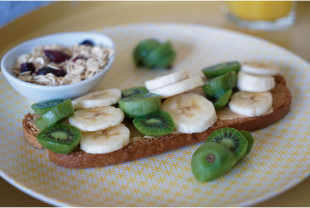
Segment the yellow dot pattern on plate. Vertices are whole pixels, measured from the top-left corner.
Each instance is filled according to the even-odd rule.
[[[308,176],[310,171],[310,134],[309,123],[310,111],[308,107],[310,100],[310,91],[308,87],[310,83],[310,65],[300,58],[286,50],[260,39],[230,31],[198,25],[165,23],[146,23],[140,24],[122,25],[99,30],[112,38],[116,45],[116,58],[113,66],[96,89],[118,88],[122,90],[131,87],[144,85],[144,81],[152,78],[183,69],[187,70],[191,76],[197,75],[203,67],[221,62],[233,60],[245,61],[258,61],[275,64],[281,66],[281,74],[285,77],[287,84],[293,95],[293,99],[290,111],[285,118],[266,128],[253,132],[255,143],[251,153],[245,157],[230,171],[212,182],[202,183],[196,181],[190,169],[191,156],[201,143],[181,148],[157,155],[121,164],[98,168],[79,170],[63,168],[55,165],[49,161],[46,151],[33,148],[23,139],[22,127],[21,122],[24,115],[30,111],[30,102],[16,93],[9,85],[2,75],[0,75],[0,168],[2,176],[26,192],[49,203],[56,205],[89,206],[237,206],[249,205],[268,198],[288,189]],[[156,38],[162,42],[170,40],[178,54],[171,70],[153,70],[135,67],[132,58],[132,52],[136,44],[140,41],[152,37]]]

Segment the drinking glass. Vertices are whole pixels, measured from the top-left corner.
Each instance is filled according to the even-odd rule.
[[[222,12],[226,15],[228,19],[236,23],[240,27],[252,29],[257,30],[278,30],[286,28],[291,26],[294,24],[296,16],[296,2],[290,1],[228,1],[223,4],[222,8]]]

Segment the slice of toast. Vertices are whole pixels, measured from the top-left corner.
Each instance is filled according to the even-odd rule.
[[[290,92],[287,88],[284,80],[282,76],[275,76],[276,86],[271,91],[273,99],[273,112],[269,114],[256,117],[248,117],[225,120],[218,119],[214,125],[205,131],[200,133],[187,134],[183,133],[175,133],[159,137],[141,137],[139,140],[139,134],[132,124],[126,124],[131,132],[131,141],[129,145],[119,150],[110,153],[100,154],[92,154],[86,153],[78,147],[78,148],[69,154],[59,154],[48,150],[48,155],[51,161],[58,165],[69,168],[76,168],[80,169],[85,168],[100,167],[108,165],[121,163],[161,153],[184,146],[199,142],[205,141],[208,136],[214,131],[221,128],[230,127],[240,130],[252,131],[263,128],[279,120],[285,116],[289,110],[292,97]],[[29,128],[25,135],[28,141],[35,146],[34,140],[36,135],[33,131],[31,134]],[[23,131],[27,126],[27,118],[33,115],[31,114],[27,114],[23,122]]]

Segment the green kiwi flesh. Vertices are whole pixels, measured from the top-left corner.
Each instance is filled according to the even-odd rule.
[[[210,181],[217,178],[222,175],[228,171],[236,164],[237,160],[234,154],[224,146],[218,143],[214,142],[207,142],[200,146],[195,152],[192,157],[191,162],[191,169],[196,179],[201,182]]]
[[[243,130],[238,131],[246,138],[248,142],[248,146],[245,154],[246,155],[250,153],[254,143],[254,139],[250,132],[245,131]]]
[[[214,99],[211,99],[212,103],[213,103],[216,110],[219,109],[223,108],[228,102],[232,94],[232,90],[228,90],[227,92],[222,95],[218,98]]]
[[[248,144],[248,142],[246,138],[237,130],[233,128],[221,128],[211,133],[207,139],[206,139],[205,143],[210,142],[216,142],[224,146],[228,149],[234,153],[238,161],[244,156],[247,150]]]
[[[79,145],[81,137],[81,131],[75,127],[67,124],[59,123],[61,124],[56,124],[52,126],[45,129],[38,134],[37,137],[38,142],[45,148],[57,153],[66,154],[67,154],[71,152]]]
[[[166,135],[172,133],[175,127],[175,125],[173,119],[169,113],[161,110],[144,116],[139,117],[135,117],[133,121],[134,125],[140,133],[141,133],[148,136],[161,136]]]

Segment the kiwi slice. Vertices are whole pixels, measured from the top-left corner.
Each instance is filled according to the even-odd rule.
[[[144,64],[148,67],[153,68],[151,67],[155,67],[156,64],[161,61],[161,59],[169,55],[173,52],[172,49],[172,45],[170,41],[167,41],[167,42],[157,47],[153,50],[144,58],[143,59]]]
[[[207,142],[198,148],[195,152],[192,157],[191,164],[191,169],[196,179],[201,182],[210,181],[222,175],[228,171],[236,164],[237,160],[234,154],[224,146],[218,143],[214,142]]]
[[[138,66],[143,65],[143,61],[142,61],[144,57],[146,57],[148,53],[160,45],[160,44],[157,40],[153,39],[146,39],[148,40],[141,41],[135,48],[133,54],[134,61],[137,67]]]
[[[69,99],[59,104],[51,109],[47,113],[43,114],[40,118],[35,121],[35,123],[40,130],[43,130],[48,127],[54,125],[54,124],[68,116],[70,116],[74,114],[74,109],[72,105],[71,100]]]
[[[162,58],[160,61],[155,64],[154,68],[168,68],[174,60],[176,56],[176,52],[172,52],[171,54],[167,55],[167,56]]]
[[[41,116],[51,110],[52,108],[65,101],[64,99],[55,99],[53,100],[48,100],[36,103],[34,103],[31,107],[37,114]]]
[[[129,96],[140,94],[145,94],[149,92],[145,87],[135,87],[133,88],[127,89],[121,92],[122,94],[122,98],[131,97]]]
[[[79,145],[81,137],[81,131],[75,127],[67,124],[59,123],[61,124],[56,124],[52,126],[45,129],[38,134],[37,137],[38,142],[45,148],[54,152],[63,154],[67,154],[71,152]]]
[[[237,82],[237,79],[236,72],[234,71],[228,73],[210,80],[206,80],[204,83],[203,89],[206,95],[212,98],[220,97],[222,95],[229,90],[235,87]]]
[[[135,117],[133,121],[134,125],[140,133],[150,136],[161,136],[166,135],[172,133],[175,127],[175,125],[173,119],[169,113],[161,110],[144,116],[139,117]]]
[[[228,149],[234,153],[238,161],[244,156],[247,150],[248,144],[248,142],[246,138],[237,130],[233,128],[221,128],[211,133],[207,139],[206,139],[205,143],[210,142],[216,142],[224,146]]]
[[[245,155],[249,154],[252,148],[254,143],[254,139],[250,132],[245,131],[243,130],[238,131],[247,139],[248,143],[248,145]]]
[[[134,118],[137,116],[143,116],[157,111],[161,109],[161,100],[160,96],[152,93],[145,93],[147,94],[142,94],[130,96],[131,97],[122,98],[119,102],[119,106],[121,109],[125,114],[126,118]]]
[[[225,106],[228,102],[231,96],[232,92],[232,90],[228,90],[227,92],[222,95],[218,98],[212,99],[211,100],[214,105],[215,109],[220,109]]]
[[[230,61],[232,62],[227,62],[218,64],[202,69],[202,71],[207,78],[210,79],[220,76],[221,76],[229,72],[234,71],[237,73],[240,69],[241,68],[241,64],[239,62],[235,61]]]

